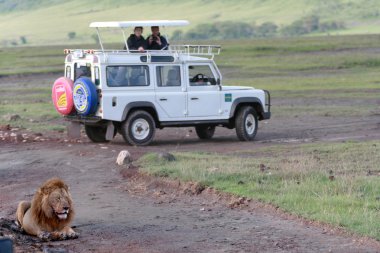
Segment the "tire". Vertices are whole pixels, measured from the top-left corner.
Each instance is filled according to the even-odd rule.
[[[98,96],[95,85],[92,82],[88,77],[81,77],[75,81],[73,89],[73,100],[74,106],[78,114],[85,116],[90,115],[96,112],[98,105]]]
[[[197,136],[201,139],[207,140],[212,138],[215,132],[215,126],[196,126],[195,128]]]
[[[139,110],[131,113],[125,121],[121,125],[120,131],[124,139],[128,144],[138,146],[144,146],[149,145],[152,141],[154,137],[155,133],[155,121],[151,114],[145,111]]]
[[[54,105],[57,112],[63,115],[67,115],[71,114],[74,110],[73,97],[73,81],[70,79],[65,77],[61,77],[56,80],[55,81],[52,88],[52,100]]]
[[[95,126],[85,125],[85,130],[86,134],[91,141],[96,143],[109,142],[109,140],[106,140],[106,136],[107,128],[106,126]],[[114,137],[116,133],[117,132],[115,132]]]
[[[237,136],[240,141],[252,141],[255,137],[257,132],[258,126],[258,121],[257,114],[254,108],[250,106],[244,106],[240,108],[235,117],[235,122],[236,132]]]

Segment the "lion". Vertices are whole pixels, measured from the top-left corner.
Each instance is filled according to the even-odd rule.
[[[31,202],[23,201],[19,203],[16,213],[16,220],[23,231],[24,231],[28,234],[36,236],[45,241],[54,240],[61,240],[77,238],[79,234],[74,231],[69,225],[74,217],[74,211],[72,203],[72,199],[67,186],[60,178],[53,178],[46,181],[36,192]]]

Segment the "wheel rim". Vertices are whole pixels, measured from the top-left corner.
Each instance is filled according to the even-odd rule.
[[[135,139],[139,140],[143,140],[148,137],[148,136],[150,132],[150,127],[148,121],[144,119],[140,118],[135,120],[132,125],[132,134]]]
[[[248,114],[245,121],[245,128],[248,135],[252,135],[254,133],[255,129],[256,125],[255,127],[255,119],[253,115],[252,114]]]

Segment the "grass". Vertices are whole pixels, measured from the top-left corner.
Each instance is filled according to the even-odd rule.
[[[64,48],[61,46],[50,46],[48,47],[25,47],[5,49],[0,49],[0,55],[1,59],[0,64],[0,75],[24,74],[33,73],[49,73],[53,72],[62,71],[63,73],[65,56],[63,53]]]
[[[346,23],[347,28],[339,32],[339,34],[356,34],[379,33],[380,29],[377,23],[379,19],[379,6],[377,0],[361,0],[351,1],[347,0],[321,1],[289,0],[284,1],[270,0],[254,0],[250,1],[238,0],[233,2],[225,1],[209,1],[199,0],[174,2],[169,0],[131,1],[112,0],[98,1],[95,6],[91,0],[71,1],[47,1],[35,0],[23,1],[5,0],[0,3],[0,43],[11,42],[20,44],[20,37],[25,36],[29,45],[74,44],[93,43],[91,36],[96,30],[88,28],[89,22],[98,21],[133,20],[156,19],[187,19],[191,22],[191,26],[182,28],[184,32],[199,24],[222,21],[241,21],[259,24],[266,22],[275,22],[278,26],[287,25],[301,18],[315,14],[320,16],[321,21],[342,21]],[[67,38],[69,32],[75,32],[77,36],[73,39]],[[120,36],[113,35],[112,42],[121,41]],[[176,28],[168,29],[169,34]],[[14,6],[16,1],[16,9],[9,8]]]
[[[275,146],[227,155],[222,155],[202,153],[175,153],[177,160],[173,162],[167,162],[158,160],[155,154],[147,154],[138,161],[143,170],[154,175],[180,179],[186,181],[196,181],[219,190],[277,205],[284,210],[311,219],[325,222],[344,227],[356,233],[369,236],[380,240],[380,169],[378,165],[380,161],[380,141],[371,142],[352,142],[336,144],[311,144],[295,145],[290,148],[283,146]],[[334,180],[330,180],[329,176],[334,176]]]
[[[209,43],[222,44],[222,54],[214,58],[223,73],[223,85],[241,85],[270,90],[272,97],[272,106],[273,117],[284,116],[288,117],[305,115],[334,117],[339,116],[366,116],[380,113],[377,105],[378,95],[380,91],[380,81],[379,77],[380,65],[376,58],[378,43],[380,36],[376,35],[365,36],[342,36],[250,40],[230,41],[215,41]],[[43,115],[53,115],[58,116],[50,102],[50,88],[55,79],[53,75],[50,80],[45,80],[39,85],[13,84],[11,79],[0,79],[1,91],[0,125],[7,123],[1,116],[11,111],[34,120],[32,125],[28,120],[10,123],[18,126],[36,129],[39,121],[41,129],[47,126],[39,118],[39,111],[34,115],[27,115],[18,104],[23,104],[28,107],[38,106]],[[0,49],[0,75],[8,75],[32,73],[56,73],[56,78],[62,75],[64,67],[64,57],[63,50],[66,46],[46,46],[44,47],[24,47]],[[352,106],[354,101],[367,101],[359,106]],[[93,45],[82,45],[77,48],[97,48]],[[292,103],[283,103],[282,99],[288,100],[293,99]],[[111,44],[112,48],[117,48],[120,44]],[[51,122],[55,124],[54,117]]]

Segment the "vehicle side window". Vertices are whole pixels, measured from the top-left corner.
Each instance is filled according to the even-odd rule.
[[[190,66],[189,67],[189,80],[190,86],[200,86],[215,85],[216,81],[212,71],[209,65],[192,65]]]
[[[144,65],[130,65],[128,66],[109,66],[106,68],[107,84],[110,87],[119,87],[140,86],[149,86],[150,83],[149,78],[149,70],[148,66]]]
[[[79,78],[82,77],[87,77],[91,78],[91,66],[89,65],[81,65],[77,63],[75,63],[74,68],[74,81]]]
[[[157,79],[157,86],[162,87],[166,87],[181,86],[181,79],[180,66],[158,66],[156,67]]]

